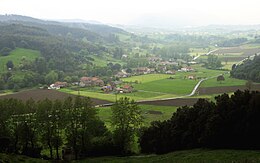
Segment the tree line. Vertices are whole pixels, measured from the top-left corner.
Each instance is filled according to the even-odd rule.
[[[253,82],[260,82],[260,56],[255,56],[253,60],[247,59],[249,60],[244,61],[242,64],[238,65],[233,65],[232,67],[232,71],[230,73],[232,77],[242,79],[255,81]]]
[[[177,150],[191,149],[196,148],[229,149],[260,149],[260,143],[259,139],[260,135],[260,93],[256,91],[249,92],[248,90],[243,92],[238,89],[231,97],[227,94],[223,94],[215,97],[216,102],[208,101],[205,99],[200,99],[192,107],[184,106],[178,109],[169,120],[153,122],[150,127],[145,128],[142,133],[140,139],[140,145],[143,153],[165,153]]]
[[[140,109],[134,101],[131,101],[127,98],[122,98],[118,100],[112,108],[112,113],[113,113],[111,121],[112,130],[110,130],[105,126],[104,122],[100,120],[94,107],[90,99],[78,96],[74,98],[69,97],[63,101],[59,100],[52,101],[48,99],[37,102],[31,99],[25,102],[15,99],[8,99],[0,100],[0,108],[1,112],[0,117],[0,152],[14,153],[26,155],[33,157],[43,157],[46,159],[62,159],[66,150],[70,149],[72,155],[74,155],[74,159],[83,158],[89,156],[112,155],[124,155],[133,152],[131,147],[137,133],[137,129],[141,127],[142,121]],[[45,149],[49,151],[48,157],[40,154],[43,149]]]

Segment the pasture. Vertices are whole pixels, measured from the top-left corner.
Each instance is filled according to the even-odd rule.
[[[220,82],[219,80],[218,82],[216,78],[209,79],[203,82],[202,83],[200,87],[216,87],[231,86],[236,86],[245,85],[246,81],[246,80],[237,79],[233,78],[230,77],[230,74],[225,74],[224,76],[225,80]]]
[[[210,70],[205,68],[200,65],[193,65],[195,72],[177,72],[173,75],[165,74],[151,74],[135,76],[130,77],[126,78],[121,78],[125,83],[133,86],[135,91],[131,93],[118,94],[112,93],[105,93],[100,90],[100,88],[80,88],[80,92],[73,90],[69,88],[61,89],[60,91],[76,95],[79,93],[84,96],[90,96],[88,97],[114,102],[117,98],[126,97],[136,100],[136,101],[141,100],[150,100],[166,98],[170,98],[177,97],[190,94],[197,83],[198,83],[199,79],[195,80],[188,79],[187,76],[192,75],[196,76],[198,78],[203,78],[215,76],[225,73],[229,71],[217,70]],[[243,85],[246,81],[230,78],[228,73],[225,77],[226,80],[224,82],[220,83],[216,81],[216,78],[208,80],[209,82],[206,81],[202,83],[202,87],[220,86]]]
[[[9,60],[13,62],[14,66],[15,67],[19,66],[19,65],[22,61],[23,60],[33,61],[35,59],[40,56],[40,52],[35,50],[19,48],[14,49],[16,50],[11,51],[11,53],[7,56],[0,56],[0,63],[1,67],[0,68],[0,72],[5,72],[7,70],[6,65],[6,64]]]
[[[212,163],[223,162],[259,162],[260,160],[260,155],[259,151],[255,150],[229,150],[227,149],[223,150],[197,149],[192,149],[194,150],[189,150],[177,151],[166,154],[158,155],[152,154],[154,155],[141,155],[137,156],[121,157],[113,157],[111,156],[95,158],[90,158],[79,161],[80,162],[87,162],[91,163],[98,162],[115,162],[122,163],[126,162],[130,163],[134,163],[139,162],[137,163],[156,162],[169,162],[188,163],[214,162]]]
[[[191,93],[191,92],[198,81],[196,80],[184,79],[184,76],[186,76],[190,73],[180,73],[175,75],[159,74],[150,74],[130,77],[128,78],[124,78],[123,81],[129,83],[133,86],[135,91],[131,93],[118,94],[110,93],[103,93],[100,89],[92,90],[84,89],[84,88],[80,90],[80,95],[87,96],[94,98],[111,101],[115,101],[117,99],[115,98],[126,97],[136,100],[148,100],[175,97],[188,94]],[[60,91],[68,93],[77,95],[79,91],[68,89],[61,89]],[[173,77],[175,79],[168,79],[169,77]],[[135,81],[139,81],[136,84]]]
[[[169,119],[172,115],[177,109],[177,107],[171,106],[163,106],[145,105],[139,105],[141,109],[142,112],[141,113],[143,117],[144,126],[149,126],[152,121],[161,121]],[[101,108],[97,108],[97,111],[98,115],[102,121],[104,121],[107,127],[110,127],[111,125],[111,116],[112,114],[111,107],[99,107]]]

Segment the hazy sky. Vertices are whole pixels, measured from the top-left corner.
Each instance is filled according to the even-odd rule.
[[[225,24],[260,24],[260,0],[183,0],[0,0],[0,14],[18,14],[46,19],[73,19],[96,20],[104,23],[123,24],[141,24],[147,22],[152,24],[158,22],[166,23],[168,22],[189,25]]]

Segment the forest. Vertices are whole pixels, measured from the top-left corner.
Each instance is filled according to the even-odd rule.
[[[14,99],[10,99],[0,100],[0,107],[1,111],[0,120],[0,152],[13,153],[26,155],[31,157],[49,159],[64,159],[66,155],[65,151],[72,151],[66,154],[73,155],[75,159],[93,156],[112,155],[127,155],[132,153],[132,144],[137,134],[138,129],[142,126],[142,118],[140,114],[140,109],[136,103],[126,98],[119,99],[114,105],[112,109],[113,113],[112,122],[113,132],[107,128],[97,115],[97,112],[89,98],[85,98],[78,96],[74,98],[69,97],[63,101],[59,100],[51,101],[47,99],[37,102],[31,99],[25,102]],[[49,154],[41,154],[42,150],[47,150]]]
[[[153,122],[150,127],[144,129],[140,139],[140,144],[142,152],[147,153],[156,153],[161,154],[177,150],[181,150],[197,148],[226,149],[252,149],[259,150],[260,123],[259,119],[260,113],[260,101],[259,103],[260,96],[259,92],[239,91],[238,89],[230,98],[228,94],[223,94],[215,97],[216,101],[215,103],[202,99],[198,100],[192,107],[184,106],[178,109],[169,120]]]
[[[238,65],[233,65],[233,68],[231,72],[231,76],[239,79],[243,79],[250,80],[256,82],[260,82],[260,56],[255,56],[253,60],[247,59],[249,60],[244,61],[242,64]]]
[[[153,121],[149,127],[142,126],[143,120],[140,108],[135,102],[125,98],[121,98],[112,106],[111,129],[107,128],[104,124],[97,116],[96,110],[91,103],[90,99],[78,96],[74,98],[69,97],[63,101],[58,100],[52,101],[47,99],[36,102],[32,99],[25,102],[13,99],[0,100],[0,108],[2,111],[0,118],[0,151],[2,152],[22,154],[37,158],[54,159],[63,159],[66,155],[65,151],[71,151],[75,159],[83,158],[92,156],[123,155],[123,156],[135,153],[133,149],[136,143],[140,145],[140,149],[141,153],[153,153],[162,154],[177,150],[200,148],[221,149],[260,149],[259,137],[260,121],[259,123],[260,94],[256,91],[242,91],[238,90],[233,95],[223,94],[215,97],[216,103],[201,98],[191,107],[185,106],[179,107],[169,120],[161,121]],[[49,151],[47,155],[41,155],[44,150]]]

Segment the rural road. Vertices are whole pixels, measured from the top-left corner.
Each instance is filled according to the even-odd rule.
[[[164,101],[180,99],[184,99],[184,98],[193,96],[195,94],[201,83],[209,79],[216,78],[220,75],[224,75],[222,74],[220,74],[218,75],[202,79],[197,83],[190,94],[176,97],[168,98],[157,99],[151,100],[138,100],[137,103],[153,102],[160,101]],[[214,49],[216,50],[213,50],[207,53],[208,54],[202,54],[204,55],[208,55],[218,50],[219,49]],[[246,58],[236,63],[236,65],[243,63],[243,61],[247,60],[248,58]],[[113,103],[110,103],[106,104],[101,105],[103,106],[109,106],[113,105]],[[199,55],[197,56],[192,60],[195,60],[201,56],[202,55]],[[256,55],[251,55],[249,58],[250,59],[254,57]],[[229,73],[231,72],[225,72],[224,74]],[[160,92],[155,92],[158,93]],[[99,107],[101,106],[96,106]]]
[[[197,55],[199,56],[194,57],[193,60],[194,61],[198,58],[203,55],[209,55],[214,52],[218,50],[219,49],[214,49],[216,50],[213,50],[205,54]]]
[[[157,99],[149,100],[139,100],[135,102],[139,103],[152,102],[160,101],[164,101],[173,100],[180,99],[192,96],[194,95],[202,82],[207,80],[210,79],[215,78],[220,75],[221,75],[223,74],[219,74],[219,75],[206,78],[200,80],[195,86],[190,94],[176,97],[168,98]],[[98,105],[95,107],[99,107],[110,106],[114,104],[112,103],[107,103],[109,104]]]

